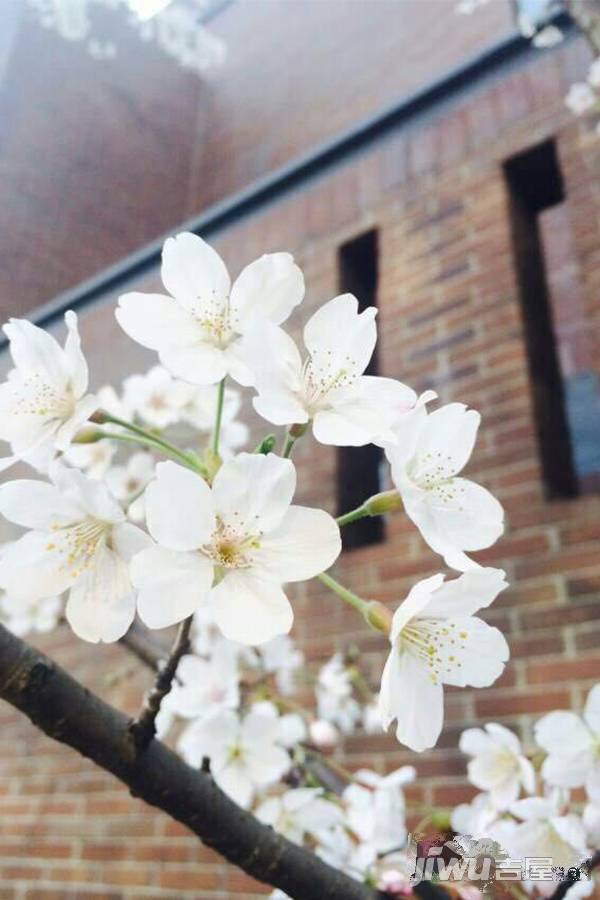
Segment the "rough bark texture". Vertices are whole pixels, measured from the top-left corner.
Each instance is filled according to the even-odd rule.
[[[51,737],[74,748],[127,785],[132,794],[161,809],[199,836],[204,843],[257,879],[278,887],[298,900],[373,900],[381,895],[327,865],[309,851],[291,843],[232,802],[216,785],[209,774],[192,769],[162,743],[153,739],[142,752],[138,751],[130,730],[131,720],[84,688],[55,663],[0,626],[0,696],[27,715],[33,723]]]

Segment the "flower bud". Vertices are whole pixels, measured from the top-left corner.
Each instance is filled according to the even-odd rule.
[[[255,454],[259,454],[266,455],[273,451],[276,442],[276,438],[274,434],[269,434],[263,438],[254,451]]]
[[[372,601],[367,605],[365,616],[367,622],[375,629],[389,635],[391,629],[393,616],[389,609],[379,601]]]
[[[306,432],[309,423],[297,423],[290,426],[289,430],[289,434],[292,438],[296,439],[302,436]]]
[[[334,725],[327,721],[322,719],[317,719],[309,724],[309,737],[312,744],[317,748],[321,750],[330,750],[335,747],[339,739],[339,734]]]
[[[365,501],[364,506],[366,513],[371,516],[381,515],[399,509],[402,505],[402,501],[397,490],[389,490],[374,495]]]

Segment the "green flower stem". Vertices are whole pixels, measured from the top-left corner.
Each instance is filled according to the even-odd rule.
[[[292,436],[288,431],[286,434],[284,446],[282,454],[283,458],[290,458],[292,450],[296,441],[296,438]]]
[[[366,508],[365,504],[364,504],[336,518],[337,524],[341,527],[368,516],[370,515]]]
[[[218,385],[217,404],[215,419],[215,423],[213,431],[211,448],[216,457],[219,451],[220,436],[221,430],[225,388],[225,379],[224,377]]]
[[[138,444],[160,453],[174,460],[200,474],[203,475],[204,473],[195,461],[182,451],[166,442],[154,438],[151,434],[138,433],[143,431],[141,428],[130,434],[124,434],[108,432],[100,430],[98,432],[100,438],[105,438],[111,440],[115,440],[131,444]]]
[[[332,577],[326,573],[320,573],[317,577],[320,581],[328,587],[342,599],[354,608],[367,620],[368,609],[370,605],[370,601],[366,601],[339,583]]]
[[[336,520],[339,526],[343,526],[364,517],[371,517],[395,511],[403,504],[397,490],[391,490],[376,494],[366,500],[363,504],[351,511],[338,517]]]

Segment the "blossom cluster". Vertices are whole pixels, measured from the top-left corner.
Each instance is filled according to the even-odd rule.
[[[596,132],[600,135],[600,58],[596,58],[590,65],[586,81],[573,83],[570,88],[565,99],[566,105],[574,115],[594,119]]]
[[[304,304],[305,279],[290,253],[268,253],[245,267],[233,283],[219,254],[199,237],[185,232],[165,241],[162,259],[163,294],[128,293],[119,298],[116,319],[130,338],[157,354],[159,365],[126,379],[118,390],[109,385],[91,393],[75,312],[66,313],[66,344],[29,322],[12,319],[5,327],[14,366],[0,390],[0,437],[11,445],[2,469],[24,462],[35,470],[34,477],[11,479],[0,486],[0,514],[25,532],[0,550],[0,620],[19,634],[49,630],[64,619],[79,638],[92,643],[125,640],[136,619],[152,631],[176,625],[190,632],[191,647],[178,662],[175,679],[160,708],[155,726],[193,767],[208,764],[216,783],[241,805],[334,864],[389,891],[406,891],[407,869],[404,786],[415,777],[411,766],[386,775],[366,770],[350,775],[327,757],[346,733],[394,729],[399,742],[418,752],[435,746],[443,725],[443,686],[486,688],[500,676],[510,653],[502,633],[479,616],[507,586],[504,571],[480,565],[471,554],[490,546],[503,534],[503,508],[487,489],[462,475],[475,446],[481,416],[461,403],[438,404],[434,391],[419,394],[397,379],[365,375],[377,341],[376,308],[362,309],[354,295],[339,295],[304,317],[302,349],[282,326]],[[341,553],[340,527],[362,516],[389,513],[401,508],[448,570],[418,581],[393,610],[376,598],[360,598],[328,572]],[[313,682],[316,711],[305,711],[294,698],[304,658],[289,636],[294,620],[293,595],[287,585],[316,577],[386,637],[390,651],[378,685],[370,685],[357,661],[340,651],[323,665]],[[309,440],[330,446],[378,445],[385,451],[391,487],[336,519],[325,510],[295,504],[297,470],[291,458],[297,440]],[[491,741],[518,759],[518,783],[531,791],[535,776],[500,726],[489,726],[485,733],[466,735],[464,746],[476,759],[471,768],[497,814],[516,801],[515,783],[488,785],[492,762],[482,760]],[[254,410],[267,424],[283,428],[280,443],[269,433],[252,449],[248,427],[238,419],[243,389],[251,390]]]

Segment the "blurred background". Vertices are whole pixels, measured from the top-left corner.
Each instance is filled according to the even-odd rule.
[[[158,289],[161,239],[171,230],[194,229],[218,248],[234,273],[264,251],[293,251],[308,280],[302,317],[343,289],[378,307],[380,342],[372,371],[477,407],[484,418],[470,474],[498,496],[507,510],[507,536],[478,559],[506,569],[512,586],[485,616],[507,634],[513,658],[501,680],[488,690],[448,692],[446,728],[437,749],[416,759],[385,735],[354,735],[338,750],[346,765],[388,771],[408,762],[416,764],[419,781],[406,790],[413,805],[451,806],[471,795],[456,737],[465,726],[495,720],[514,728],[527,740],[533,719],[548,710],[578,706],[600,674],[600,385],[600,140],[592,122],[574,117],[564,100],[571,83],[584,79],[593,55],[586,41],[559,11],[563,41],[537,49],[518,30],[519,15],[543,28],[546,4],[537,0],[492,0],[463,15],[447,0],[0,0],[0,317],[27,316],[58,333],[64,309],[77,309],[95,388],[155,363],[155,357],[126,339],[113,320],[114,301],[125,289]],[[0,709],[0,898],[110,900],[137,898],[251,898],[266,891],[213,856],[181,827],[128,796],[112,778],[38,733],[15,712]],[[394,606],[416,579],[434,573],[439,565],[414,528],[399,515],[385,524],[367,518],[351,526],[339,568],[341,580]],[[296,637],[314,670],[338,648],[356,645],[375,685],[386,647],[355,615],[312,586],[296,591]],[[298,446],[303,502],[323,504],[323,484],[332,485],[325,503],[332,512],[345,511],[384,485],[377,451]],[[135,710],[148,679],[119,645],[91,649],[62,629],[36,642],[92,688],[123,708]]]

